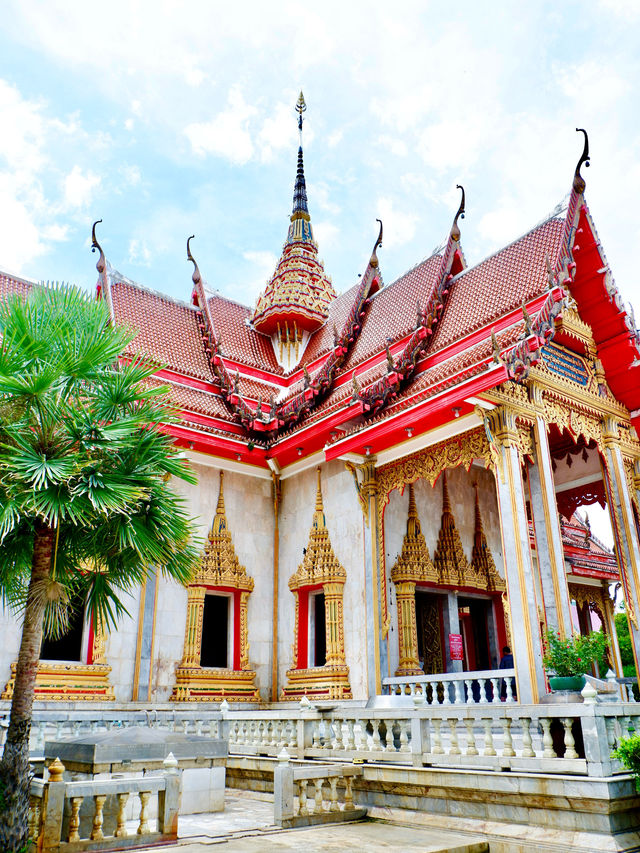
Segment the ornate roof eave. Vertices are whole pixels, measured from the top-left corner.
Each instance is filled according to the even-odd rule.
[[[369,386],[362,392],[354,393],[354,398],[360,401],[362,414],[366,417],[376,413],[396,397],[399,391],[408,385],[414,377],[418,361],[429,349],[435,327],[443,313],[447,296],[454,278],[453,266],[456,261],[460,268],[459,273],[466,266],[460,245],[460,231],[457,220],[465,216],[465,191],[461,185],[456,185],[462,194],[460,204],[454,218],[447,242],[444,249],[436,286],[424,307],[418,303],[416,329],[402,351],[394,360],[387,349],[388,370],[386,375]]]

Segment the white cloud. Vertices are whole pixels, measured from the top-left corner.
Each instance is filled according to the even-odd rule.
[[[270,251],[247,251],[243,253],[243,258],[251,265],[248,276],[248,280],[241,287],[242,294],[241,297],[245,304],[253,304],[266,285],[273,273],[280,258]]]
[[[320,254],[324,250],[331,247],[335,243],[340,231],[336,225],[330,222],[319,222],[313,225],[314,235],[319,247]]]
[[[329,148],[334,148],[339,145],[343,138],[344,134],[343,129],[339,129],[332,132],[329,136],[327,140],[327,144]]]
[[[134,238],[129,241],[128,254],[127,259],[129,263],[139,266],[149,267],[151,260],[151,253],[145,241],[137,238]]]
[[[384,228],[384,237],[383,244],[387,250],[409,243],[414,237],[416,232],[417,216],[413,214],[395,209],[395,202],[388,198],[383,197],[378,199],[376,207],[376,215],[382,220]]]
[[[377,141],[378,145],[388,150],[393,154],[397,156],[404,157],[407,155],[408,151],[407,145],[405,141],[399,138],[386,135],[381,135]]]
[[[185,132],[195,153],[201,156],[212,154],[223,157],[236,164],[246,163],[253,155],[254,147],[249,127],[250,120],[254,117],[257,111],[255,107],[245,102],[243,95],[236,86],[229,90],[227,108],[208,122],[192,123],[185,128]]]
[[[125,120],[124,125],[126,130],[128,131],[132,131],[134,126],[134,120],[131,118],[129,118]]]
[[[120,171],[125,183],[130,187],[138,186],[141,182],[142,178],[140,168],[136,165],[126,165],[121,168]]]
[[[72,208],[82,208],[87,206],[91,201],[94,190],[100,186],[101,181],[100,177],[91,171],[83,172],[80,166],[76,164],[71,171],[66,177],[64,183],[64,189],[65,203]]]

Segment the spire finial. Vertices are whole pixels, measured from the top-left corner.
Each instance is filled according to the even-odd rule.
[[[407,524],[407,535],[414,537],[420,534],[421,530],[418,516],[413,483],[409,484],[409,500]]]
[[[459,207],[455,215],[450,234],[451,238],[457,243],[460,239],[461,233],[458,224],[458,218],[465,218],[465,191],[462,185],[456,185],[456,188],[461,190],[462,195]]]
[[[370,266],[374,268],[374,269],[378,267],[379,263],[377,256],[377,249],[382,245],[383,231],[383,224],[381,220],[376,218],[376,222],[378,222],[380,226],[379,233],[378,237],[374,246],[370,260]]]
[[[587,168],[590,166],[589,144],[587,132],[584,128],[576,128],[576,132],[580,132],[584,134],[584,146],[582,154],[577,164],[575,171],[573,183],[573,187],[576,193],[583,194],[586,187],[586,183],[581,174],[580,171],[583,162]]]
[[[215,515],[211,531],[211,535],[215,536],[226,530],[227,524],[226,517],[226,513],[224,501],[224,488],[223,484],[224,478],[224,472],[220,469],[220,481],[219,492]]]
[[[99,249],[99,258],[96,264],[96,269],[101,276],[104,272],[106,267],[106,261],[104,253],[96,237],[96,225],[103,222],[101,219],[94,222],[92,228],[92,253]]]
[[[317,468],[317,485],[314,516],[313,527],[317,530],[321,530],[326,527],[323,502],[321,487],[321,469],[319,465]]]
[[[305,112],[307,108],[303,93],[301,89],[297,102],[295,109],[298,114],[298,127],[300,135],[300,145],[301,143],[301,137],[303,122],[303,112]]]
[[[192,262],[194,266],[194,270],[192,276],[192,280],[195,286],[201,281],[201,276],[198,265],[193,256],[190,250],[190,240],[194,239],[195,235],[191,235],[187,241],[187,260]]]
[[[443,473],[443,501],[442,514],[444,515],[446,513],[450,515],[451,511],[446,470]]]
[[[319,465],[317,468],[317,484],[316,499],[315,510],[323,512],[323,504],[321,486],[321,468]]]

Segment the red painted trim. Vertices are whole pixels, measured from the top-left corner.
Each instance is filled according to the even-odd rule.
[[[408,426],[414,430],[414,437],[452,420],[452,408],[459,405],[461,417],[470,412],[474,408],[463,400],[470,396],[475,396],[500,384],[508,378],[505,365],[498,365],[493,369],[485,372],[442,393],[437,398],[430,397],[408,410],[404,410],[393,416],[353,435],[334,443],[325,450],[325,458],[329,461],[349,452],[364,453],[364,447],[369,445],[371,455],[407,440],[405,431]]]
[[[94,635],[94,625],[93,614],[91,614],[89,625],[89,630],[87,652],[87,664],[93,664],[93,658]]]
[[[240,620],[241,619],[240,610],[241,592],[238,590],[234,590],[233,595],[234,620],[233,625],[233,667],[235,670],[239,670],[241,665]]]
[[[297,653],[296,668],[301,669],[307,668],[308,662],[308,639],[309,617],[309,589],[306,588],[298,590],[298,646]]]

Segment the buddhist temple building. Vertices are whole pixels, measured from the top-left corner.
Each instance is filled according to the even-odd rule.
[[[204,540],[201,563],[190,584],[183,588],[151,568],[146,583],[131,596],[116,629],[104,630],[79,618],[66,639],[43,646],[37,690],[38,700],[194,703],[250,703],[365,700],[383,692],[385,678],[498,669],[504,645],[513,649],[519,702],[539,703],[549,690],[541,656],[547,628],[566,636],[600,627],[610,635],[610,667],[623,676],[613,614],[624,604],[637,661],[640,654],[640,336],[615,284],[587,202],[581,169],[589,157],[587,134],[574,176],[567,176],[568,200],[524,235],[470,267],[463,252],[465,195],[435,236],[444,246],[394,281],[383,280],[383,223],[358,281],[333,284],[320,259],[312,223],[313,198],[307,198],[302,138],[304,97],[296,105],[301,138],[296,160],[292,212],[279,260],[254,308],[222,296],[197,263],[199,240],[188,238],[183,302],[146,289],[113,269],[92,233],[98,257],[97,298],[106,301],[114,324],[126,324],[138,333],[123,358],[140,355],[158,365],[157,379],[166,385],[180,421],[167,427],[199,477],[196,486],[177,481]],[[0,688],[10,698],[21,626],[9,611],[1,613]],[[615,545],[611,551],[592,535],[582,508],[596,502],[608,509]],[[0,273],[0,297],[28,293],[33,284]]]

